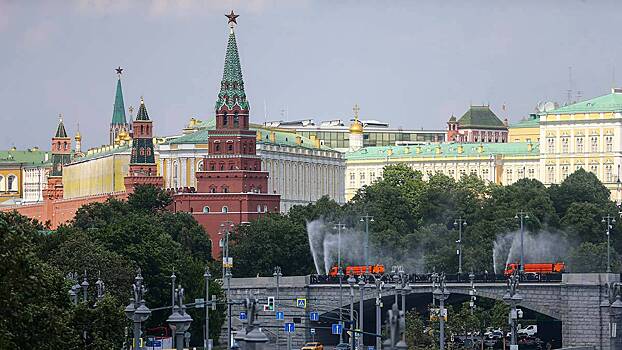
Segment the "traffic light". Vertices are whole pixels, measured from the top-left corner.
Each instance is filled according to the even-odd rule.
[[[268,307],[269,311],[271,311],[275,310],[275,298],[273,297],[268,297]]]

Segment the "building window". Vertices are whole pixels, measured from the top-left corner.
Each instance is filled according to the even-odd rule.
[[[510,185],[513,181],[513,173],[512,169],[507,169],[506,172],[506,184]]]
[[[590,166],[590,173],[591,171],[594,175],[598,176],[598,164],[593,164],[591,165]]]
[[[233,151],[233,144],[229,143],[227,146],[228,151]]]
[[[210,208],[208,206],[204,206],[203,209],[203,213],[208,213],[210,212]]]
[[[583,153],[584,151],[584,142],[583,137],[577,137],[576,140],[576,152],[579,153]]]
[[[360,172],[359,176],[360,180],[361,187],[362,186],[366,184],[365,172],[364,174],[364,172]]]
[[[219,243],[219,247],[222,248],[224,247],[224,239],[222,238],[220,238]]]
[[[264,204],[263,209],[264,212],[268,212],[268,209],[267,205]]]
[[[605,182],[612,183],[610,182],[614,182],[613,177],[612,166],[611,164],[607,164],[606,166],[605,164]]]
[[[569,166],[567,165],[563,165],[561,168],[561,173],[562,181],[566,179],[568,177],[569,173]]]
[[[221,210],[222,213],[228,213],[228,208],[227,206],[223,206]]]
[[[611,136],[606,136],[605,139],[606,152],[612,152],[613,150],[613,137]]]
[[[216,152],[220,152],[220,143],[214,143],[215,149]]]
[[[151,150],[148,146],[146,149],[146,155],[149,156],[151,155]]]
[[[465,169],[461,169],[459,170],[460,176],[461,177],[462,177],[466,175],[466,171]]]
[[[226,113],[224,113],[223,118],[223,125],[225,125],[225,127],[228,123],[228,117]]]
[[[197,164],[197,167],[198,171],[203,171],[203,161],[199,161]],[[213,167],[212,165],[212,169],[213,171]]]
[[[553,183],[555,182],[555,167],[553,166],[547,166],[546,170],[547,172],[547,182],[552,184]]]
[[[11,192],[16,192],[17,190],[17,185],[16,176],[12,175],[9,175],[7,179],[7,190]]]
[[[528,176],[529,178],[534,179],[535,177],[535,169],[531,168],[529,169],[528,170]]]
[[[555,138],[547,138],[547,152],[550,153],[555,153]]]
[[[257,206],[257,213],[261,213],[261,206],[259,203]]]
[[[523,179],[525,176],[525,169],[523,168],[519,168],[517,172],[518,172],[518,179]]]
[[[353,187],[355,186],[355,174],[356,173],[352,172],[350,174],[350,186]]]
[[[569,138],[567,137],[562,137],[561,141],[562,143],[562,153],[568,153],[569,151]]]
[[[590,139],[590,146],[591,152],[598,152],[599,144],[598,136],[592,136]]]

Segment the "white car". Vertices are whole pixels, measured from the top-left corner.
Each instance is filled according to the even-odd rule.
[[[530,336],[535,336],[533,335],[537,334],[537,325],[529,325],[528,327],[522,328],[517,331],[518,334],[524,334]]]

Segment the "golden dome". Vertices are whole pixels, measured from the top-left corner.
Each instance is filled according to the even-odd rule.
[[[116,144],[119,144],[120,142],[120,137],[121,136],[117,135],[114,140],[115,145]]]
[[[350,133],[361,134],[363,133],[363,124],[357,119],[355,119],[353,123],[351,125],[349,129],[349,131]]]
[[[81,135],[79,131],[77,133],[76,131],[75,140],[77,141],[81,141]]]

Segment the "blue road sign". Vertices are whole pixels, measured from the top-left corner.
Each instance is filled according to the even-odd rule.
[[[239,317],[240,320],[246,320],[247,318],[247,313],[245,312],[240,312]]]
[[[367,350],[375,350],[375,347],[373,346],[369,346],[368,345]]]
[[[332,324],[331,327],[331,333],[335,335],[338,335],[342,333],[343,326],[341,325],[343,324]]]
[[[311,334],[315,334],[316,333],[316,329],[314,328],[310,328],[310,332]]]
[[[285,332],[289,333],[293,333],[295,330],[295,324],[293,323],[286,323],[285,322],[284,327]]]
[[[284,320],[284,312],[280,311],[276,312],[276,320]]]
[[[319,321],[319,313],[317,312],[311,312],[310,315],[310,321]]]
[[[147,341],[147,347],[162,347],[162,341],[158,340],[154,340],[150,341]]]
[[[306,308],[306,299],[304,298],[297,298],[296,302],[296,306],[299,308]]]

